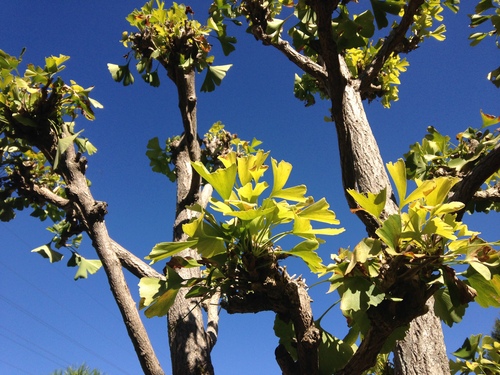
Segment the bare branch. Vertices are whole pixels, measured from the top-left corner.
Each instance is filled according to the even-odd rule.
[[[148,265],[142,260],[116,242],[110,238],[112,247],[114,251],[118,257],[122,265],[126,269],[138,278],[147,277],[155,278],[164,280],[165,276],[158,272],[154,269]]]
[[[68,207],[71,201],[52,192],[50,189],[34,184],[31,190],[35,194],[42,199],[58,207],[64,209]]]
[[[360,91],[363,92],[370,89],[370,87],[374,82],[385,62],[393,53],[401,52],[405,52],[401,47],[405,40],[405,36],[414,21],[414,17],[425,0],[411,0],[409,3],[399,24],[396,28],[392,30],[375,57],[360,78],[361,82]],[[410,52],[408,48],[406,48],[406,52]]]
[[[323,67],[306,56],[302,55],[293,48],[290,43],[280,38],[279,37],[277,42],[272,41],[272,37],[269,35],[264,33],[261,27],[258,27],[253,29],[253,34],[257,39],[262,41],[264,45],[271,45],[281,52],[293,63],[302,70],[318,80],[323,81],[327,79],[327,75],[326,71]]]
[[[472,199],[475,202],[480,202],[484,201],[493,202],[500,202],[500,184],[497,184],[488,189],[480,191],[477,191],[474,195]]]

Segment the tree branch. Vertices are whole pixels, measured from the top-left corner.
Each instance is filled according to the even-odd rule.
[[[464,203],[466,205],[470,202],[483,183],[494,173],[500,170],[500,144],[499,144],[476,165],[472,169],[453,189],[452,194],[449,199],[451,201],[456,201]],[[457,220],[460,220],[465,212],[465,208],[458,213]]]
[[[414,17],[425,0],[410,0],[410,1],[398,26],[392,30],[375,57],[368,66],[360,77],[360,92],[362,93],[368,90],[377,77],[386,61],[393,53],[404,52],[409,52],[408,48],[405,49],[401,47],[406,38],[404,37],[414,21]]]
[[[327,79],[327,72],[323,67],[312,60],[308,57],[301,54],[292,47],[289,42],[286,41],[279,37],[277,41],[273,40],[273,37],[265,33],[267,23],[266,8],[265,10],[259,1],[252,0],[254,1],[247,1],[247,11],[247,15],[252,21],[252,34],[265,45],[269,45],[274,47],[281,52],[293,63],[298,67],[313,77],[323,82]]]

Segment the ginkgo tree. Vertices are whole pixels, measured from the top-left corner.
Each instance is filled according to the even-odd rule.
[[[462,222],[463,212],[498,211],[499,133],[491,128],[500,122],[499,117],[481,113],[482,128],[462,131],[457,146],[432,127],[422,142],[412,145],[404,160],[384,165],[361,101],[379,99],[386,108],[398,98],[398,85],[408,63],[402,55],[412,52],[426,39],[444,40],[445,30],[442,13],[445,7],[458,12],[458,0],[372,0],[369,7],[348,1],[216,0],[208,8],[208,20],[198,21],[191,6],[152,0],[126,17],[133,30],[122,32],[121,42],[128,50],[123,64],[107,64],[112,79],[129,87],[135,80],[131,63],[147,84],[157,88],[165,75],[176,87],[183,132],[161,143],[156,136],[146,146],[153,171],[166,175],[177,187],[173,242],[158,243],[145,260],[167,263],[161,274],[110,238],[104,219],[107,212],[106,203],[94,199],[86,175],[87,157],[97,150],[75,125],[78,117],[94,120],[93,108],[103,107],[89,96],[92,90],[60,77],[68,56],[47,57],[44,66],[27,65],[21,74],[22,58],[0,51],[0,112],[2,169],[0,219],[13,220],[16,210],[32,207],[34,216],[53,221],[51,241],[34,250],[53,262],[61,260],[63,248],[72,253],[68,265],[79,267],[74,278],[85,278],[102,266],[145,374],[164,374],[137,310],[137,302],[148,318],[167,315],[173,374],[213,374],[210,352],[216,343],[219,306],[231,313],[270,311],[277,313],[274,328],[277,338],[276,360],[284,374],[361,374],[367,371],[382,373],[388,366],[388,354],[396,347],[395,365],[404,373],[450,373],[440,336],[423,343],[424,330],[440,332],[439,318],[450,325],[460,320],[468,304],[475,300],[483,307],[500,305],[498,242],[488,242]],[[270,158],[257,141],[242,141],[216,123],[203,138],[198,134],[195,74],[206,74],[200,90],[210,92],[220,85],[232,65],[215,65],[209,35],[220,42],[223,54],[228,55],[238,46],[228,26],[248,24],[247,31],[265,45],[278,50],[304,73],[295,75],[294,95],[310,106],[319,98],[329,101],[338,138],[345,196],[351,209],[365,225],[368,235],[351,249],[343,249],[324,260],[316,253],[327,237],[344,231],[326,200],[309,197],[305,185],[287,187],[292,165]],[[301,259],[313,274],[321,276],[340,297],[340,308],[350,327],[344,338],[324,329],[326,313],[314,318],[307,283],[300,277],[290,276],[284,266],[289,256]],[[493,30],[471,34],[472,45],[498,33],[498,0],[480,0],[470,24],[479,28],[491,22]],[[123,267],[139,278],[140,302],[134,301],[125,281]],[[78,253],[83,232],[91,239],[99,260]],[[416,318],[426,322],[420,332],[408,327]],[[488,77],[497,84],[495,69]]]

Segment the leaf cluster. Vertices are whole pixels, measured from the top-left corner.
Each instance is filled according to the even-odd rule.
[[[498,306],[500,293],[499,284],[499,252],[494,248],[500,243],[489,243],[478,237],[479,233],[470,231],[465,224],[456,220],[455,212],[464,207],[462,203],[447,201],[448,194],[458,179],[451,177],[440,177],[424,181],[416,180],[417,188],[407,195],[407,180],[405,164],[400,160],[387,166],[395,185],[400,204],[400,213],[381,219],[386,200],[386,191],[364,195],[352,190],[348,191],[361,209],[373,216],[381,224],[376,234],[379,238],[364,238],[353,250],[341,249],[338,254],[332,256],[334,263],[327,266],[326,272],[329,276],[330,292],[337,290],[341,298],[340,308],[351,324],[353,333],[366,333],[369,323],[370,308],[385,305],[391,306],[388,312],[397,316],[409,306],[418,306],[433,294],[436,300],[435,312],[448,326],[460,321],[469,302],[475,299],[482,306]],[[422,293],[422,300],[418,302],[410,298],[415,298],[415,293]]]
[[[456,358],[455,360],[450,360],[450,365],[451,373],[463,375],[470,374],[496,374],[500,372],[500,342],[489,336],[485,335],[472,335],[465,340],[461,348],[460,348],[453,353]]]
[[[131,26],[139,30],[135,33],[123,32],[121,42],[127,48],[131,48],[134,56],[137,61],[136,68],[144,81],[154,87],[159,86],[160,82],[158,71],[158,66],[154,67],[155,60],[166,69],[169,77],[175,81],[176,71],[180,69],[187,71],[194,69],[199,72],[207,70],[206,77],[201,87],[201,91],[213,91],[222,81],[231,65],[213,66],[214,56],[209,54],[212,48],[207,38],[211,31],[215,30],[219,32],[217,24],[211,19],[206,27],[190,16],[194,13],[191,7],[175,3],[167,9],[164,2],[151,0],[140,9],[136,9],[126,17]],[[124,65],[108,64],[108,68],[114,80],[126,86],[134,83],[134,78],[130,70],[131,54],[126,54],[127,61]],[[223,44],[226,55],[231,51],[227,44],[233,40],[225,38]]]
[[[490,24],[488,31],[474,31],[469,37],[472,47],[478,44],[487,37],[494,37],[497,47],[500,48],[500,43],[499,39],[500,33],[500,0],[482,0],[475,6],[475,13],[469,15],[470,19],[470,27],[475,28],[481,25],[485,26]],[[489,73],[487,77],[496,87],[500,87],[500,66]]]
[[[7,221],[15,218],[15,211],[29,207],[33,209],[31,216],[36,217],[43,221],[49,217],[55,224],[47,229],[54,235],[50,242],[33,250],[53,262],[61,260],[63,255],[52,248],[66,247],[72,249],[74,255],[67,265],[80,267],[76,277],[86,277],[87,262],[73,250],[78,247],[82,238],[81,233],[83,229],[79,227],[73,210],[67,202],[66,183],[61,172],[58,168],[61,157],[73,143],[81,153],[92,154],[97,151],[89,140],[80,136],[82,131],[75,131],[75,120],[80,114],[90,121],[95,118],[93,107],[102,108],[101,104],[89,96],[93,87],[84,88],[72,80],[67,85],[59,75],[69,57],[63,55],[47,57],[44,66],[27,65],[23,76],[18,70],[22,61],[22,54],[18,59],[0,50],[0,173],[0,220]],[[78,156],[83,169],[85,165],[83,156]]]
[[[261,179],[270,166],[264,164],[270,153],[259,150],[239,156],[236,150],[218,158],[224,166],[211,172],[200,162],[192,163],[193,167],[207,183],[211,184],[220,198],[212,197],[209,209],[205,209],[197,205],[190,208],[200,215],[182,228],[189,238],[184,242],[166,242],[157,244],[147,258],[154,263],[169,257],[173,258],[167,263],[171,268],[182,267],[204,266],[205,275],[202,279],[190,280],[183,280],[183,286],[190,287],[188,297],[208,297],[219,289],[223,294],[251,293],[254,283],[263,282],[270,269],[277,269],[278,260],[293,256],[303,260],[313,273],[319,273],[324,268],[315,250],[325,241],[319,236],[340,234],[343,228],[314,228],[312,222],[334,225],[339,223],[325,199],[315,201],[310,197],[306,197],[306,187],[302,185],[285,187],[293,167],[288,162],[271,159],[271,167],[273,174],[273,181],[271,186]],[[200,260],[178,258],[177,253],[187,248],[196,249],[200,256]],[[277,243],[290,236],[301,240],[289,249],[282,249]],[[163,315],[168,311],[170,299],[161,310]],[[151,301],[151,295],[141,294],[145,301]],[[230,218],[224,221],[217,220],[220,215]],[[172,282],[169,275],[167,283]]]
[[[457,143],[453,143],[450,137],[441,134],[433,127],[428,127],[427,134],[423,140],[410,146],[409,152],[404,155],[408,178],[426,180],[441,176],[449,176],[463,178],[485,157],[498,146],[500,139],[499,129],[490,128],[500,122],[500,117],[481,113],[482,127],[478,129],[470,127],[456,135]],[[500,211],[500,205],[496,199],[485,199],[480,201],[472,200],[467,207],[467,211],[487,212],[491,210]],[[484,190],[496,187],[500,181],[500,175],[497,171],[484,184]]]

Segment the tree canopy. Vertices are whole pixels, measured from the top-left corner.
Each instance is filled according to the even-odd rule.
[[[188,296],[209,299],[222,293],[221,305],[231,312],[252,312],[271,310],[279,314],[274,327],[285,353],[282,358],[312,358],[307,347],[290,347],[290,335],[305,335],[310,331],[320,335],[319,360],[321,370],[341,367],[348,362],[358,334],[367,335],[368,320],[377,321],[384,309],[397,309],[407,290],[402,281],[422,295],[411,295],[416,308],[393,313],[405,319],[383,332],[388,335],[422,312],[420,301],[437,292],[437,314],[448,324],[461,320],[464,306],[477,296],[479,304],[496,306],[497,302],[490,293],[496,284],[483,282],[496,277],[497,261],[493,252],[494,242],[486,242],[460,222],[465,204],[447,201],[448,193],[463,193],[467,189],[452,190],[492,152],[499,136],[494,130],[466,130],[458,135],[458,146],[447,143],[451,140],[432,126],[424,139],[411,147],[405,158],[386,165],[393,180],[399,209],[393,210],[390,190],[352,190],[364,177],[346,175],[346,151],[340,150],[344,171],[344,181],[352,211],[359,215],[373,238],[360,237],[346,245],[334,245],[332,264],[323,256],[323,265],[315,251],[323,239],[317,236],[342,233],[340,228],[315,228],[311,221],[338,225],[337,218],[325,200],[308,198],[302,185],[285,188],[292,167],[287,163],[268,159],[272,178],[268,183],[261,182],[267,154],[237,139],[232,141],[236,151],[222,150],[224,156],[217,161],[217,153],[210,149],[210,134],[220,143],[226,135],[220,124],[211,128],[206,145],[212,159],[203,159],[195,134],[189,135],[194,126],[196,96],[183,95],[191,90],[184,71],[205,71],[207,75],[200,87],[202,91],[211,91],[220,84],[231,64],[214,65],[206,35],[215,30],[225,55],[232,50],[233,41],[222,21],[242,13],[250,20],[250,32],[264,43],[274,45],[307,73],[295,77],[295,95],[310,105],[320,96],[330,97],[336,124],[344,121],[336,106],[339,102],[334,88],[346,83],[333,81],[320,69],[335,69],[335,59],[321,46],[321,10],[298,2],[297,9],[300,21],[290,32],[295,51],[303,51],[311,60],[301,65],[299,56],[279,37],[284,21],[276,17],[285,3],[276,1],[276,8],[249,7],[256,2],[247,2],[239,9],[220,1],[214,6],[206,28],[193,20],[192,10],[175,4],[165,13],[162,3],[150,3],[129,15],[128,20],[140,32],[124,33],[121,40],[133,51],[125,56],[125,64],[107,64],[113,79],[128,85],[132,82],[131,53],[138,62],[137,69],[147,83],[157,87],[160,80],[154,61],[158,61],[179,91],[181,112],[188,107],[189,116],[183,116],[184,136],[170,139],[163,151],[156,137],[148,142],[148,155],[155,171],[180,179],[180,145],[185,145],[194,170],[213,187],[216,192],[210,206],[190,206],[203,215],[175,226],[184,233],[188,242],[167,243],[164,235],[147,258],[154,261],[165,259],[188,246],[201,254],[201,262],[188,257],[171,259],[167,265],[166,279],[151,269],[133,264],[121,257],[121,247],[108,238],[102,219],[107,212],[105,204],[91,199],[85,177],[87,160],[72,150],[75,142],[78,152],[92,154],[96,149],[72,123],[78,114],[93,120],[93,109],[102,105],[90,97],[91,91],[73,81],[66,83],[59,77],[67,57],[62,55],[47,58],[40,68],[28,65],[26,73],[15,78],[21,60],[4,52],[2,105],[4,185],[3,220],[12,219],[14,210],[31,204],[37,217],[64,221],[52,227],[52,242],[34,249],[52,262],[61,259],[60,246],[71,250],[70,266],[78,266],[75,278],[85,278],[103,263],[111,283],[124,283],[124,277],[114,271],[115,256],[140,279],[141,306],[148,306],[146,316],[165,315],[184,278],[189,286]],[[356,52],[375,31],[375,27],[387,26],[387,15],[402,12],[401,28],[416,2],[404,9],[396,2],[373,2],[373,9],[351,19],[345,6],[339,6],[334,23],[334,46],[349,51],[345,73],[361,84],[356,89],[364,99],[380,101],[386,107],[398,97],[399,74],[407,68],[404,60],[384,54],[383,48],[395,49],[389,38],[370,45],[362,57]],[[327,284],[341,295],[340,307],[351,325],[350,335],[340,341],[323,328],[323,318],[298,333],[299,321],[291,315],[292,327],[286,317],[286,303],[271,298],[266,306],[251,307],[252,294],[265,303],[273,290],[252,286],[268,279],[283,280],[282,293],[291,285],[303,285],[277,268],[265,268],[291,256],[298,258],[314,273],[329,275]],[[428,2],[421,8],[422,24],[403,45],[409,52],[424,38],[443,39],[444,28],[426,24],[430,20],[440,21],[439,3]],[[77,248],[82,230],[89,234],[100,256],[100,261],[84,256]],[[207,272],[205,278],[178,276],[173,270],[202,265]],[[306,132],[298,141],[300,147],[309,143],[315,150],[310,166],[318,166],[316,134]],[[276,247],[275,242],[285,235],[295,235],[305,240],[290,247]],[[340,350],[345,356],[335,356],[341,363],[322,362],[322,351]],[[487,129],[499,121],[482,111],[477,123]],[[476,211],[496,210],[498,206],[483,201],[468,207]],[[496,20],[482,14],[495,8],[480,1],[484,7],[476,11],[481,20]],[[379,277],[388,259],[395,264],[395,273]],[[233,219],[224,224],[207,210],[211,208]],[[177,39],[187,29],[193,44],[176,44]],[[469,270],[459,278],[452,267],[462,264]],[[423,181],[408,189],[405,177],[419,178]],[[308,29],[314,13],[318,16],[318,30]],[[137,320],[136,313],[121,307],[122,315]],[[275,225],[294,223],[276,235]],[[303,163],[306,157],[301,149],[293,155]],[[413,288],[413,276],[418,276],[419,288]],[[475,189],[462,199],[468,204]],[[483,37],[475,35],[472,39],[474,43]],[[245,100],[240,86],[239,100]],[[481,22],[477,17],[472,19],[478,26]],[[494,71],[488,77],[495,83]],[[166,14],[174,23],[166,23]],[[490,188],[497,181],[494,174]],[[302,123],[298,131],[307,129]]]

